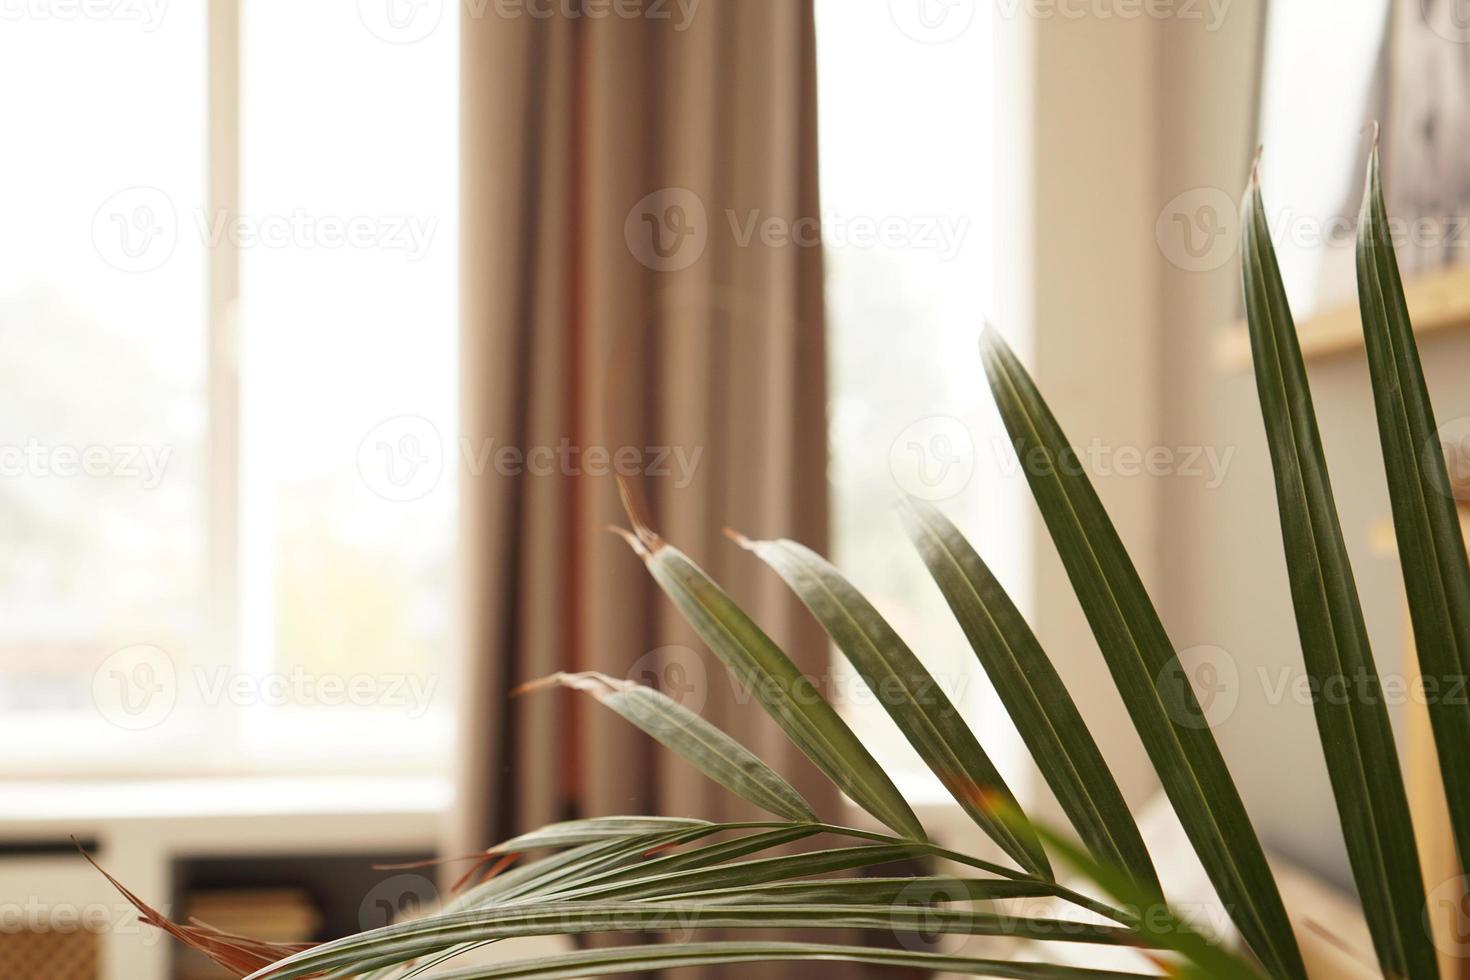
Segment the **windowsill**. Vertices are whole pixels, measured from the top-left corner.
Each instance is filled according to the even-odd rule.
[[[324,776],[212,777],[126,780],[22,780],[5,782],[0,798],[0,826],[54,824],[76,826],[117,821],[173,821],[247,817],[404,816],[437,816],[448,811],[453,795],[449,779],[437,776]]]
[[[204,724],[190,726],[165,724],[149,730],[130,731],[115,727],[93,716],[29,717],[0,722],[0,739],[25,748],[0,763],[0,780],[58,780],[66,783],[153,780],[265,779],[313,776],[324,778],[412,777],[443,778],[448,773],[454,742],[451,717],[438,713],[407,725],[369,715],[333,714],[317,715],[282,712],[233,716],[234,727]],[[38,743],[32,734],[39,729],[55,734]]]

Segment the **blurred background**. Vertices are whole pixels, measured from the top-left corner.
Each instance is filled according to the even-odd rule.
[[[122,979],[216,976],[163,941],[73,852],[70,835],[160,910],[268,939],[299,942],[372,927],[435,904],[458,872],[373,870],[372,865],[462,855],[554,819],[641,811],[738,820],[746,808],[585,697],[514,689],[558,670],[595,670],[657,686],[740,737],[831,813],[861,821],[717,668],[606,524],[623,524],[618,477],[655,528],[723,583],[834,700],[946,844],[986,846],[782,584],[720,533],[793,538],[833,556],[945,685],[1028,810],[1057,812],[967,644],[891,512],[904,493],[935,502],[966,532],[1027,614],[1146,825],[1166,880],[1199,883],[991,406],[975,343],[987,319],[1019,350],[1080,453],[1169,628],[1268,850],[1323,907],[1351,906],[1351,883],[1304,681],[1238,292],[1237,203],[1258,145],[1267,212],[1301,333],[1342,518],[1380,668],[1412,689],[1413,661],[1356,311],[1352,248],[1372,119],[1381,122],[1388,209],[1451,468],[1470,466],[1470,9],[1459,0],[1293,0],[309,0],[8,0],[0,4],[0,132],[0,588],[0,902],[0,976]],[[1392,706],[1430,866],[1455,874],[1420,706],[1406,693]]]

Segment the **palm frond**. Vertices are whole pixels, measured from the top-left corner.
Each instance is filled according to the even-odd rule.
[[[1253,179],[1243,213],[1242,255],[1245,296],[1257,385],[1272,459],[1288,575],[1305,665],[1314,683],[1314,711],[1351,863],[1381,967],[1391,976],[1438,977],[1435,952],[1422,922],[1425,901],[1413,828],[1390,723],[1332,493],[1302,356],[1271,241],[1259,186]]]
[[[625,493],[636,534],[624,534],[662,590],[744,689],[751,693],[789,738],[828,778],[868,812],[900,834],[920,841],[925,838],[924,828],[890,778],[809,679],[759,627],[701,568],[672,546],[662,541],[636,516]]]
[[[1102,860],[1126,869],[1140,883],[1159,896],[1163,895],[1151,858],[1116,781],[1064,684],[1022,615],[969,542],[943,514],[926,502],[906,499],[899,504],[899,514],[920,555],[943,594],[1043,776],[1085,844]]]
[[[1428,716],[1442,763],[1440,770],[1462,868],[1470,873],[1470,766],[1451,764],[1470,744],[1470,703],[1445,693],[1460,689],[1470,668],[1470,571],[1457,508],[1397,266],[1380,179],[1376,138],[1370,158],[1358,229],[1357,272],[1360,307],[1400,559],[1421,673],[1426,683]]]
[[[752,541],[735,535],[737,541],[773,568],[800,598],[868,686],[914,749],[963,809],[1020,867],[1048,879],[1053,874],[1040,841],[1024,822],[1009,825],[997,819],[985,800],[996,795],[1016,806],[1013,793],[937,681],[871,603],[829,563],[808,548],[793,541]]]
[[[1297,980],[1306,974],[1279,892],[1241,798],[1156,611],[1123,544],[1058,424],[1025,369],[996,331],[987,326],[981,345],[992,391],[1042,515],[1125,704],[1179,819],[1215,888],[1250,947],[1275,975]]]

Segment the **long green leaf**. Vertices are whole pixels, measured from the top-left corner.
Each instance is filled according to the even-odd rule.
[[[1425,901],[1411,819],[1389,720],[1337,514],[1301,352],[1274,253],[1258,183],[1253,177],[1243,216],[1242,254],[1245,298],[1257,384],[1272,459],[1287,568],[1305,665],[1314,683],[1314,711],[1352,867],[1380,964],[1388,976],[1438,977],[1435,952],[1422,922]]]
[[[915,840],[925,840],[924,828],[890,778],[810,681],[724,591],[687,557],[661,539],[634,517],[636,535],[624,535],[679,611],[742,686],[756,698],[797,747],[852,800],[895,831]]]
[[[790,961],[849,962],[1016,980],[1152,980],[1145,975],[1039,963],[999,961],[934,953],[821,944],[774,942],[708,942],[616,947],[559,954],[492,965],[463,968],[439,975],[439,980],[572,980],[576,978],[709,965]],[[300,974],[274,973],[275,966],[251,975],[247,980],[279,980]]]
[[[807,824],[775,828],[683,851],[677,850],[644,860],[608,869],[599,873],[582,876],[570,886],[579,890],[632,879],[649,879],[675,872],[712,866],[809,837],[821,832],[819,825]],[[558,888],[551,892],[542,891],[537,894],[560,894],[570,888]]]
[[[1306,974],[1279,892],[1234,783],[1156,611],[1129,556],[1060,427],[1018,359],[993,328],[987,327],[981,345],[991,389],[1044,519],[1120,693],[1171,802],[1213,885],[1247,942],[1275,976],[1297,979]]]
[[[991,901],[1003,899],[1048,897],[1056,893],[1050,882],[1003,879],[966,878],[938,875],[934,876],[824,879],[740,886],[682,893],[678,900],[685,902],[746,904],[827,904],[836,903],[875,904],[889,903],[926,904],[967,901]]]
[[[667,747],[679,754],[711,779],[768,812],[797,821],[816,821],[816,814],[794,788],[753,753],[723,731],[658,690],[596,672],[560,673],[517,689],[521,692],[554,684],[589,693],[601,703]]]
[[[1463,870],[1470,872],[1470,767],[1457,763],[1470,742],[1470,703],[1449,693],[1460,690],[1470,669],[1470,571],[1458,513],[1396,261],[1380,182],[1378,146],[1375,138],[1359,222],[1357,253],[1357,276],[1363,327],[1400,557],[1420,667],[1426,686],[1428,715],[1438,750],[1451,823]]]
[[[878,844],[839,848],[762,858],[602,884],[594,883],[566,893],[561,897],[581,899],[640,899],[665,896],[676,896],[685,892],[763,883],[848,870],[924,856],[930,852],[925,842],[904,842],[896,844]]]
[[[735,540],[773,568],[805,604],[878,699],[908,741],[968,815],[1022,867],[1047,879],[1054,876],[1037,836],[1022,825],[1014,828],[997,819],[987,805],[986,797],[993,794],[1016,806],[1013,794],[940,685],[877,610],[836,568],[806,547],[790,540],[754,541],[735,535]]]
[[[1025,876],[1014,870],[939,846],[851,828],[819,824],[801,825],[753,822],[712,825],[672,834],[589,845],[511,870],[479,888],[485,894],[460,896],[446,911],[537,899],[560,899],[606,895],[605,885],[634,882],[634,887],[619,892],[619,897],[658,895],[688,896],[767,886],[773,881],[836,870],[874,866],[900,858],[930,857],[961,864],[1002,877],[998,880],[956,879],[972,883],[970,897],[1054,896],[1077,907],[1125,924],[1132,924],[1135,916],[1084,896],[1054,882]],[[669,880],[672,872],[711,868],[716,864],[818,833],[863,840],[880,846],[866,850],[850,848],[816,853],[814,857],[784,857],[755,864],[729,865],[715,874]],[[671,851],[642,861],[635,859],[655,843],[661,853],[674,844],[726,831],[763,831],[686,851]],[[929,893],[938,901],[944,896],[929,892],[924,878],[915,879],[908,897]],[[871,879],[853,879],[848,882],[858,889]],[[579,855],[576,860],[560,860],[571,853]]]
[[[950,607],[1039,768],[1083,842],[1102,860],[1127,870],[1144,887],[1162,896],[1155,868],[1132,815],[1102,755],[1068,691],[1026,621],[974,548],[945,516],[927,502],[906,499],[899,504],[899,514],[920,555]]]
[[[476,910],[422,919],[366,932],[345,941],[327,943],[280,962],[278,972],[265,975],[287,979],[321,971],[354,967],[369,950],[377,965],[394,958],[404,963],[468,943],[536,936],[636,931],[684,935],[694,929],[866,929],[963,936],[1001,936],[1027,940],[1152,947],[1155,943],[1135,931],[1091,923],[952,908],[937,908],[912,905],[779,905],[757,906],[621,902],[613,903],[552,903]]]

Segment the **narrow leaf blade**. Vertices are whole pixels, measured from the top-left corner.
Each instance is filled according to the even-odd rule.
[[[1242,246],[1244,289],[1257,385],[1272,459],[1286,561],[1301,646],[1308,674],[1314,680],[1314,710],[1350,860],[1380,964],[1388,976],[1438,977],[1435,952],[1421,921],[1425,900],[1408,804],[1388,716],[1336,510],[1301,351],[1272,246],[1259,186],[1254,179],[1244,208]]]
[[[766,811],[798,822],[815,821],[817,816],[794,788],[748,749],[714,725],[654,688],[591,671],[577,674],[560,673],[525,687],[539,687],[554,684],[585,692],[664,745],[679,754],[711,779]]]
[[[1470,671],[1470,572],[1459,516],[1398,270],[1380,181],[1378,150],[1375,139],[1359,223],[1357,262],[1360,305],[1397,541],[1422,677],[1441,695],[1427,699],[1428,715],[1438,750],[1452,828],[1463,869],[1470,874],[1470,767],[1454,763],[1470,742],[1470,702],[1443,693],[1460,689]]]
[[[999,820],[987,806],[986,797],[993,794],[1016,806],[1013,794],[940,685],[882,616],[837,569],[810,549],[790,540],[752,541],[737,537],[737,541],[773,568],[805,604],[873,692],[908,741],[970,817],[1023,868],[1048,879],[1054,876],[1037,836],[1023,825],[1011,826]]]
[[[892,829],[914,840],[925,840],[924,828],[890,778],[811,682],[735,602],[690,559],[638,523],[636,536],[626,536],[661,588],[713,652],[720,658],[737,682],[750,692],[793,742],[831,781],[862,807]]]
[[[1010,962],[937,953],[809,943],[728,941],[616,947],[581,951],[460,969],[440,975],[440,980],[556,980],[724,964],[748,964],[782,961],[848,962],[1015,980],[1151,980],[1146,975],[1030,962]],[[279,972],[273,966],[251,975],[247,980],[282,980],[302,974]]]
[[[1102,755],[1059,675],[1026,621],[974,548],[951,522],[933,506],[923,501],[903,500],[899,508],[901,520],[950,607],[1039,768],[1077,832],[1096,857],[1126,870],[1147,890],[1162,895],[1155,868],[1132,815]]]
[[[1251,948],[1274,975],[1299,980],[1306,971],[1276,885],[1236,787],[1156,611],[1117,532],[1057,422],[1022,365],[995,330],[987,326],[982,342],[985,365],[993,394],[1045,522],[1115,682],[1169,798],[1214,887]]]

